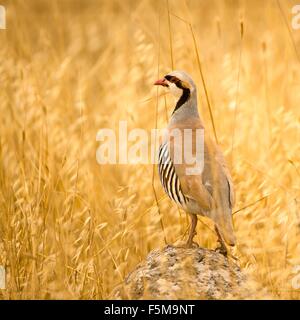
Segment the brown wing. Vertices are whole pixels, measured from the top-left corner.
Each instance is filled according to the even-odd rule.
[[[231,176],[229,170],[227,166],[223,155],[221,151],[217,148],[216,159],[220,165],[225,176],[228,184],[229,192],[229,199],[230,207],[233,208],[235,203],[235,193],[233,184]]]

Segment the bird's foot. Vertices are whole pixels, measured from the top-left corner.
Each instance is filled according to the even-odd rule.
[[[228,252],[225,245],[224,244],[220,244],[215,250],[215,252],[216,252],[220,253],[226,257],[227,257],[228,253]]]
[[[199,248],[199,247],[198,243],[197,243],[193,241],[191,242],[189,241],[185,243],[184,247],[187,248]]]
[[[185,242],[181,241],[177,241],[174,245],[172,245],[173,247],[178,248],[182,248],[186,249],[193,248],[199,248],[199,246],[196,242],[190,241]]]

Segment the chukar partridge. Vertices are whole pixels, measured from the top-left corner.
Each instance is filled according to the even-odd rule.
[[[235,246],[235,238],[232,220],[232,208],[234,204],[234,193],[232,181],[223,156],[217,145],[210,139],[206,133],[198,112],[197,101],[197,93],[195,84],[189,75],[182,71],[173,71],[153,84],[167,87],[176,99],[176,104],[168,125],[165,136],[162,138],[159,149],[158,168],[161,182],[164,189],[168,196],[185,210],[191,216],[191,225],[189,235],[186,246],[190,248],[193,244],[193,239],[196,234],[197,215],[206,216],[213,220],[218,238],[219,246],[217,249],[224,254],[228,254],[226,248],[224,241],[231,246]],[[187,169],[191,167],[190,163],[181,158],[182,162],[174,160],[177,151],[183,149],[187,143],[191,143],[193,156],[197,147],[194,143],[198,142],[196,136],[197,129],[203,130],[204,136],[202,149],[203,165],[201,172],[192,174],[187,174]],[[174,139],[174,130],[181,132],[183,138],[185,129],[189,129],[192,133],[190,141],[185,138],[178,142],[178,139]],[[183,146],[177,145],[183,142]]]

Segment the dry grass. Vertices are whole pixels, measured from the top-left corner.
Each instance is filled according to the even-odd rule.
[[[152,189],[152,165],[127,165],[101,166],[97,164],[95,155],[98,145],[95,138],[98,129],[105,127],[116,128],[119,120],[128,120],[129,127],[154,128],[156,120],[156,89],[151,85],[157,77],[174,68],[188,71],[198,84],[200,110],[208,130],[213,135],[212,123],[199,68],[200,62],[218,138],[230,165],[237,193],[236,210],[243,209],[233,216],[238,242],[235,253],[242,265],[275,298],[300,298],[299,290],[292,289],[293,268],[300,263],[299,207],[300,195],[299,123],[300,113],[300,64],[294,48],[300,49],[300,31],[289,31],[282,14],[290,21],[291,6],[297,2],[280,0],[281,12],[276,1],[220,1],[169,1],[169,18],[166,1],[141,1],[15,0],[2,2],[7,8],[7,31],[0,30],[0,119],[0,264],[7,268],[7,289],[0,291],[0,297],[7,299],[61,298],[106,299],[112,290],[137,263],[144,259],[150,250],[164,245],[164,236],[171,243],[182,237],[188,226],[187,216],[165,197],[155,172],[154,181],[162,224]],[[172,100],[168,97],[158,99],[158,127],[163,127],[172,109]],[[215,234],[199,223],[197,241],[203,246],[213,249],[216,244]],[[244,27],[243,38],[240,29],[241,21]],[[193,31],[200,61],[197,57]]]

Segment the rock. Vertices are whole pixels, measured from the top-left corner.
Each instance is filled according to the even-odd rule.
[[[252,287],[250,288],[247,278],[235,261],[227,258],[223,255],[217,252],[211,250],[200,248],[192,248],[188,249],[169,246],[167,246],[161,250],[155,250],[149,253],[145,261],[139,264],[126,278],[123,284],[117,287],[113,292],[111,296],[112,299],[250,299],[254,297],[254,292]]]

